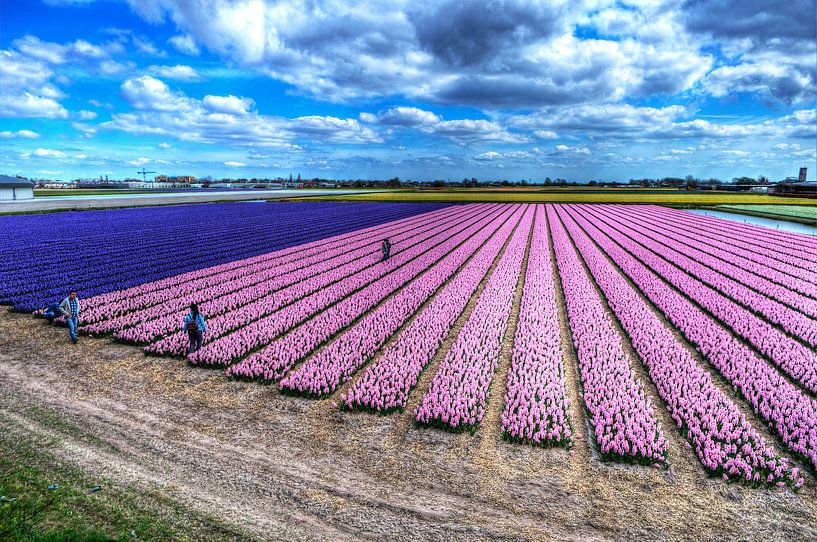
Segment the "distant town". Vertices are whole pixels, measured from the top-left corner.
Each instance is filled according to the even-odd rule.
[[[108,179],[108,175],[93,179],[77,179],[70,181],[32,180],[35,189],[100,189],[113,190],[224,189],[289,189],[322,188],[445,188],[560,187],[638,188],[673,188],[681,190],[703,190],[748,191],[773,194],[809,194],[817,191],[817,183],[807,181],[807,168],[801,168],[798,176],[774,181],[762,175],[758,178],[737,177],[727,181],[713,178],[700,179],[693,176],[632,179],[620,182],[604,182],[591,179],[581,182],[559,178],[481,181],[473,177],[460,180],[440,179],[432,181],[415,181],[396,177],[384,180],[371,179],[339,180],[319,178],[302,179],[300,175],[274,178],[227,178],[215,179],[210,176],[199,178],[189,175],[172,176],[158,175],[149,181],[144,170],[142,179],[132,178],[121,180]],[[16,179],[27,179],[18,175]]]

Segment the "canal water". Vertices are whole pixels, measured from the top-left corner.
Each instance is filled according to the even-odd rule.
[[[694,210],[686,210],[687,212],[730,220],[737,222],[750,224],[786,231],[802,234],[817,236],[817,227],[810,225],[789,221],[772,219],[726,212],[700,209]]]

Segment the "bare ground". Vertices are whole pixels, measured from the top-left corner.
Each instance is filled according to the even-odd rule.
[[[179,360],[145,357],[140,349],[84,337],[76,347],[67,341],[67,330],[48,326],[28,316],[0,311],[0,428],[7,434],[46,439],[53,443],[48,451],[86,471],[150,495],[157,491],[177,501],[181,508],[212,516],[257,538],[297,540],[408,539],[440,540],[517,539],[546,540],[660,539],[665,540],[714,539],[817,540],[817,503],[813,481],[796,494],[787,489],[755,489],[708,478],[679,438],[672,443],[668,470],[602,463],[587,451],[583,412],[574,412],[577,442],[573,449],[536,448],[503,442],[496,431],[456,435],[412,426],[410,410],[389,416],[337,412],[329,406],[334,399],[316,401],[278,395],[276,387],[226,381],[221,372],[189,367]],[[490,401],[500,407],[502,394],[499,388]],[[572,405],[579,395],[571,388]],[[664,425],[665,435],[675,429]]]

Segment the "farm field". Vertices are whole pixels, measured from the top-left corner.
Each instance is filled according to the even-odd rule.
[[[651,205],[532,204],[473,203],[464,205],[291,203],[211,206],[219,213],[242,209],[228,238],[191,243],[196,231],[208,230],[212,214],[163,210],[130,210],[129,227],[112,233],[103,211],[74,239],[33,243],[46,226],[29,217],[5,217],[13,234],[3,241],[4,261],[18,262],[0,276],[0,299],[22,312],[38,309],[71,284],[82,296],[81,331],[85,336],[76,348],[59,341],[61,330],[32,324],[30,315],[0,316],[0,385],[13,399],[0,413],[13,432],[61,433],[67,444],[54,450],[69,459],[79,449],[81,465],[122,481],[186,487],[180,503],[239,525],[268,529],[251,535],[348,538],[389,523],[399,538],[715,538],[807,539],[816,535],[817,405],[817,287],[813,279],[817,239]],[[203,348],[186,356],[187,336],[180,323],[193,301],[208,319]],[[87,254],[73,275],[44,263],[45,255],[77,252]],[[154,244],[129,245],[130,231],[161,223]],[[321,206],[320,220],[303,221],[298,205]],[[29,353],[39,343],[54,351],[55,364]],[[55,426],[27,411],[52,411],[62,421]],[[277,208],[277,219],[262,228],[263,210]],[[392,257],[381,259],[380,241],[391,239]],[[180,266],[178,255],[189,248],[192,267]],[[275,496],[274,512],[262,514],[270,490]],[[230,481],[223,492],[212,478]],[[185,464],[196,473],[184,482]]]
[[[810,205],[740,205],[734,204],[716,206],[717,210],[782,219],[787,220],[795,220],[814,225],[817,220],[817,203]]]
[[[456,202],[463,203],[486,202],[522,203],[585,203],[656,204],[674,206],[692,206],[734,204],[791,205],[804,205],[804,198],[771,196],[762,194],[727,192],[699,191],[691,192],[675,190],[645,189],[561,189],[551,188],[549,189],[475,189],[471,190],[461,189],[422,190],[418,191],[398,190],[364,194],[331,194],[311,196],[307,199],[317,201],[422,202]]]

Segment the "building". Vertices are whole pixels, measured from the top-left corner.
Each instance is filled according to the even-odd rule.
[[[197,179],[195,176],[173,176],[159,175],[154,178],[154,181],[158,183],[185,184],[195,183]]]
[[[33,199],[33,193],[34,183],[31,181],[3,175],[0,175],[0,201],[11,201],[29,199]]]
[[[805,167],[801,167],[799,171],[799,175],[798,182],[803,183],[807,182],[807,168]]]
[[[809,182],[796,182],[792,180],[787,180],[777,184],[772,193],[775,195],[817,198],[817,182],[813,181]]]

